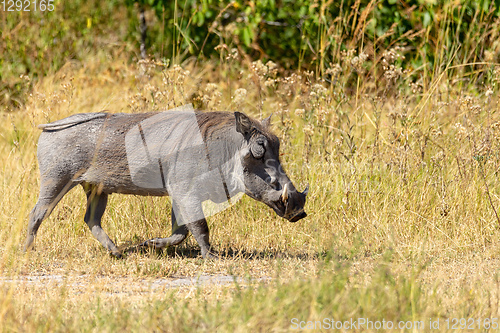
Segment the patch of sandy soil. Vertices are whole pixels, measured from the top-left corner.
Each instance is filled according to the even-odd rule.
[[[247,286],[269,282],[272,279],[267,277],[247,279],[240,277],[225,275],[201,275],[197,277],[159,278],[136,278],[131,277],[76,275],[47,274],[45,275],[32,275],[13,277],[0,277],[0,288],[13,288],[18,291],[25,292],[30,289],[47,289],[64,288],[70,294],[78,295],[81,294],[97,294],[102,297],[118,297],[151,296],[164,294],[170,290],[178,289],[180,291],[191,291],[200,288],[206,288],[210,289],[223,287],[240,286]]]

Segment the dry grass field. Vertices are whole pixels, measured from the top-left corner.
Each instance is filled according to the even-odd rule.
[[[500,222],[500,154],[499,64],[487,63],[473,77],[459,76],[461,72],[448,66],[416,83],[396,61],[401,52],[397,47],[384,53],[382,60],[388,64],[378,75],[365,79],[356,75],[356,91],[346,88],[366,59],[360,49],[344,53],[338,66],[332,66],[327,81],[310,72],[279,72],[273,63],[251,62],[234,52],[223,65],[186,61],[176,66],[153,60],[132,64],[119,57],[105,61],[93,57],[84,62],[69,62],[60,70],[36,83],[21,110],[0,113],[0,330],[5,332],[130,331],[285,332],[297,329],[293,320],[316,322],[329,317],[341,322],[359,318],[393,322],[397,331],[431,331],[429,321],[439,320],[441,331],[482,331],[496,326],[499,314]],[[122,260],[113,259],[93,237],[83,221],[86,199],[80,187],[67,194],[39,230],[35,252],[22,252],[28,214],[37,199],[39,185],[36,146],[40,131],[36,126],[80,112],[139,112],[168,109],[189,103],[203,110],[238,110],[261,119],[273,113],[273,129],[282,142],[282,164],[298,188],[311,184],[306,209],[309,217],[293,224],[278,217],[270,208],[247,197],[210,219],[211,242],[222,258],[215,261],[203,260],[193,238],[163,252],[130,253]],[[170,201],[166,198],[112,195],[103,222],[104,230],[123,248],[170,232]],[[376,330],[358,324],[352,331]],[[480,82],[481,74],[491,78],[486,85]]]

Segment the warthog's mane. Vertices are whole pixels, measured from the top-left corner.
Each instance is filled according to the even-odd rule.
[[[212,136],[221,131],[226,132],[235,127],[235,116],[233,112],[205,112],[197,111],[196,114],[198,125],[204,140],[210,140]],[[274,142],[277,138],[271,131],[269,127],[265,126],[259,121],[250,117],[249,118],[253,127],[266,137],[270,141]]]

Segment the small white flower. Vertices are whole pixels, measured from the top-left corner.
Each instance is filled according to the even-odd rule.
[[[296,109],[295,111],[295,115],[300,116],[298,117],[302,117],[304,115],[305,111],[304,109]]]

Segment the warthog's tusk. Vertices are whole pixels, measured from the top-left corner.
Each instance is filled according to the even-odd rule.
[[[282,201],[284,202],[288,201],[288,184],[285,184],[283,189],[282,196]]]

